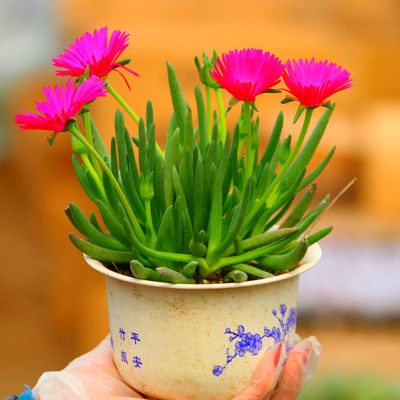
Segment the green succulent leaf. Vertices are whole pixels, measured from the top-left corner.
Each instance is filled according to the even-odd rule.
[[[134,254],[129,251],[123,251],[113,250],[96,245],[87,240],[81,238],[71,233],[69,236],[71,241],[78,249],[92,258],[104,262],[108,262],[119,263],[123,264],[128,263],[134,258]]]
[[[164,267],[158,267],[160,268],[156,268],[156,270],[161,277],[172,283],[179,284],[192,284],[196,283],[194,279],[186,277],[185,275],[174,270]]]
[[[266,163],[271,161],[273,155],[276,151],[276,148],[279,143],[279,140],[282,132],[284,116],[282,111],[280,111],[277,117],[271,136],[268,142],[268,144],[262,157],[260,161],[260,164],[262,168],[263,168]]]
[[[72,163],[75,174],[76,175],[81,186],[89,198],[94,202],[96,201],[98,196],[96,194],[93,190],[87,179],[87,168],[82,164],[80,162],[78,158],[74,153],[72,156]]]
[[[208,143],[207,119],[206,111],[203,96],[199,87],[196,84],[195,89],[195,94],[197,109],[198,122],[199,142],[199,148],[202,156],[204,157],[206,148]]]
[[[170,91],[176,119],[178,125],[180,129],[181,137],[182,138],[181,143],[183,143],[183,137],[185,129],[187,118],[187,105],[185,100],[174,68],[171,63],[167,62],[168,79],[169,83]]]
[[[308,248],[308,244],[306,239],[298,242],[294,249],[288,253],[283,255],[272,255],[264,257],[258,260],[259,265],[263,268],[271,270],[289,270],[295,267],[303,258],[306,253]]]
[[[242,264],[237,264],[232,267],[236,270],[242,271],[248,275],[251,275],[257,278],[266,279],[264,278],[274,277],[275,275],[262,269],[256,267],[252,265],[241,263]]]
[[[198,262],[194,261],[190,261],[192,262],[187,263],[182,269],[181,273],[188,278],[192,278],[195,276],[198,265]]]
[[[303,196],[298,203],[294,209],[284,222],[281,224],[281,228],[290,227],[296,224],[302,217],[308,208],[314,196],[316,189],[315,183]]]
[[[96,244],[102,247],[114,250],[127,250],[127,247],[114,238],[107,235],[99,231],[86,217],[79,208],[79,207],[72,203],[70,203],[69,210],[70,215],[74,222],[74,224],[80,232],[88,238],[91,242]]]
[[[151,125],[154,123],[154,113],[152,103],[149,99],[146,106],[146,126],[147,130],[149,130]]]
[[[296,267],[310,245],[322,239],[331,231],[332,226],[310,234],[317,219],[326,208],[329,201],[329,195],[315,207],[311,207],[316,188],[312,183],[326,167],[336,148],[331,149],[320,164],[310,172],[306,169],[322,138],[334,108],[334,103],[324,104],[325,109],[308,138],[307,133],[313,116],[314,108],[299,106],[294,119],[295,124],[306,109],[300,134],[293,144],[291,135],[282,137],[284,119],[282,111],[278,114],[264,152],[260,151],[261,124],[254,104],[243,103],[241,112],[230,138],[225,119],[228,110],[238,101],[223,102],[221,87],[213,80],[209,73],[218,56],[214,50],[212,60],[204,52],[202,61],[196,57],[195,62],[203,87],[195,86],[196,115],[192,117],[192,112],[185,99],[174,67],[167,62],[168,80],[174,112],[169,121],[164,152],[157,142],[153,104],[147,101],[145,118],[138,118],[121,97],[107,84],[110,91],[137,124],[135,136],[131,136],[125,123],[122,111],[116,110],[114,122],[115,132],[108,152],[90,115],[89,105],[83,108],[82,115],[87,139],[80,133],[76,120],[71,120],[67,127],[73,137],[72,150],[81,157],[72,156],[72,164],[76,175],[84,191],[98,208],[88,219],[76,205],[72,203],[65,211],[74,226],[87,240],[71,234],[73,244],[90,256],[105,262],[128,264],[135,278],[174,283],[217,282],[243,282],[249,279],[267,278]],[[211,95],[215,94],[218,110],[213,109]],[[302,195],[297,195],[303,188],[308,188]]]
[[[323,114],[320,118],[309,138],[298,156],[288,170],[284,177],[288,182],[293,181],[300,172],[306,167],[314,153],[324,133],[330,118],[333,111],[332,109],[326,109]]]
[[[247,281],[248,280],[248,276],[247,273],[241,270],[236,269],[227,273],[224,277],[224,281],[230,281],[238,283]]]
[[[130,263],[130,267],[131,271],[135,278],[145,280],[156,281],[165,282],[169,282],[169,281],[161,276],[160,276],[158,272],[150,268],[145,267],[140,261],[136,260],[132,260]]]
[[[317,178],[324,169],[332,157],[336,148],[336,146],[334,146],[327,155],[324,159],[313,172],[312,172],[305,178],[303,180],[298,189],[299,191],[306,187],[307,186]]]
[[[259,248],[274,243],[276,243],[286,238],[299,230],[296,226],[292,228],[282,228],[271,231],[240,241],[243,251],[247,251]],[[225,251],[224,256],[229,256],[235,253],[235,249],[231,246]]]
[[[103,232],[101,227],[100,226],[100,225],[93,211],[90,214],[90,219],[89,219],[92,224],[99,232]]]
[[[104,203],[100,199],[96,202],[101,215],[103,221],[105,225],[109,230],[112,235],[122,243],[125,247],[129,248],[130,244],[127,238],[126,233],[122,224],[118,219],[112,209],[111,209]]]

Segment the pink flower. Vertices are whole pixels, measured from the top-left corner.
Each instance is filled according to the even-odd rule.
[[[56,75],[78,77],[84,75],[86,69],[89,65],[89,76],[96,76],[101,79],[107,76],[112,70],[116,70],[123,78],[129,87],[127,80],[116,68],[120,67],[138,76],[136,72],[117,62],[117,60],[128,45],[129,34],[117,30],[112,32],[109,42],[108,39],[108,28],[103,26],[99,31],[95,30],[93,34],[87,32],[77,39],[73,45],[68,45],[69,49],[65,49],[63,54],[59,55],[53,59],[53,63],[54,67],[63,68],[56,71]]]
[[[66,85],[55,86],[54,90],[50,86],[42,88],[48,101],[36,102],[36,109],[43,115],[31,113],[23,110],[24,114],[15,114],[15,123],[19,125],[21,130],[46,130],[58,132],[65,130],[66,123],[72,118],[74,118],[81,108],[86,104],[101,96],[105,96],[106,90],[104,86],[104,82],[95,77],[91,77],[81,83],[79,87],[76,87],[76,83],[69,79]]]
[[[292,94],[303,106],[312,107],[319,106],[330,96],[339,91],[352,87],[350,73],[333,63],[328,64],[327,60],[323,62],[315,62],[313,57],[310,61],[300,59],[298,62],[294,60],[286,62],[285,69],[282,75],[284,81],[288,88],[284,90]]]
[[[238,100],[249,102],[254,102],[257,95],[264,92],[280,82],[280,78],[284,68],[281,61],[275,56],[266,51],[265,53],[260,49],[244,49],[239,51],[237,50],[222,54],[222,61],[219,57],[210,72],[216,82],[228,91]]]

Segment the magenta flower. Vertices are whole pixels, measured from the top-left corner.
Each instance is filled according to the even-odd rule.
[[[59,55],[53,59],[53,65],[58,68],[63,68],[56,71],[56,75],[78,77],[84,75],[86,68],[89,67],[89,76],[95,76],[101,79],[107,76],[112,70],[116,70],[123,78],[129,87],[127,80],[116,68],[120,67],[138,76],[136,72],[117,62],[117,60],[128,45],[129,34],[118,30],[112,32],[109,42],[108,39],[108,28],[103,26],[99,31],[95,30],[93,34],[87,32],[77,39],[73,45],[68,45],[69,49],[65,49],[63,54]]]
[[[327,60],[323,62],[316,62],[313,57],[310,61],[300,59],[298,62],[294,60],[286,62],[285,69],[282,75],[284,81],[289,89],[283,89],[291,94],[304,106],[311,107],[315,107],[323,104],[328,97],[339,91],[352,87],[350,73],[333,63],[328,64]]]
[[[36,102],[36,109],[43,115],[31,113],[23,110],[24,114],[15,114],[15,123],[19,125],[21,130],[47,130],[56,132],[60,132],[65,130],[66,123],[72,118],[74,118],[81,108],[86,104],[101,96],[105,96],[106,90],[104,86],[104,82],[95,77],[91,77],[84,81],[76,88],[76,83],[69,79],[66,85],[55,86],[54,90],[50,86],[42,88],[48,101]]]
[[[237,50],[222,54],[222,61],[219,57],[211,70],[210,74],[218,84],[224,88],[238,100],[249,102],[254,102],[257,95],[264,92],[279,83],[284,67],[280,59],[268,52],[264,52],[260,49],[244,49],[239,51]]]

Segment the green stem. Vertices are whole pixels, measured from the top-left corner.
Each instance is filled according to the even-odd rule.
[[[86,135],[86,137],[89,143],[94,147],[93,139],[92,134],[90,119],[90,115],[89,111],[88,111],[81,114],[84,123]]]
[[[89,143],[94,147],[91,125],[90,120],[90,114],[89,110],[85,112],[84,112],[81,114],[84,124],[85,129],[86,137]]]
[[[188,254],[175,253],[156,250],[148,247],[139,241],[135,234],[127,222],[128,221],[123,221],[124,225],[127,231],[129,240],[130,240],[132,245],[139,251],[149,257],[163,260],[188,263],[189,262],[194,261],[198,262],[201,276],[205,277],[209,275],[210,271],[207,264],[205,259],[201,257],[198,257]]]
[[[94,143],[93,139],[91,123],[90,117],[90,113],[89,111],[82,113],[82,117],[84,124],[85,129],[86,137],[89,143],[94,147]],[[90,161],[93,165],[95,171],[100,179],[101,180],[102,180],[102,176],[100,167],[97,161],[95,160],[90,160]]]
[[[239,255],[224,257],[221,258],[218,262],[211,266],[210,274],[221,268],[230,265],[245,263],[252,260],[265,256],[270,250],[271,246],[266,246],[253,250],[251,250],[245,253]]]
[[[278,174],[277,179],[282,177],[286,172],[294,160],[298,153],[303,142],[310,123],[314,109],[307,106],[306,111],[305,117],[304,119],[302,128],[296,143],[291,152],[287,160],[280,170]]]
[[[110,84],[109,82],[105,82],[105,86],[106,88],[110,93],[121,105],[134,121],[137,125],[139,122],[139,118],[137,115],[122,97]],[[156,144],[156,150],[163,159],[164,157],[164,153],[157,143]]]
[[[216,88],[215,90],[217,101],[220,119],[220,123],[221,123],[219,134],[220,134],[220,139],[224,145],[225,142],[226,132],[227,128],[226,127],[226,116],[223,101],[221,88]]]
[[[309,126],[312,116],[314,108],[307,107],[305,116],[302,128],[296,143],[289,156],[285,163],[281,167],[277,176],[273,182],[271,186],[270,193],[266,200],[267,202],[267,206],[271,205],[275,199],[276,195],[275,192],[279,185],[281,179],[287,171],[291,165],[297,155],[300,148],[303,142]]]
[[[145,200],[145,209],[147,222],[151,233],[152,243],[155,243],[156,239],[156,234],[154,228],[152,219],[151,206],[151,200]]]
[[[211,142],[212,134],[212,125],[213,125],[212,121],[212,117],[211,98],[211,91],[209,86],[207,85],[205,86],[206,94],[207,116],[207,127],[209,143]]]
[[[105,81],[105,86],[106,88],[109,92],[121,105],[132,118],[135,122],[137,125],[139,122],[139,118],[137,115],[131,108],[117,91],[111,86],[109,82]]]
[[[73,135],[85,145],[88,150],[92,155],[99,163],[111,181],[113,186],[117,193],[128,214],[130,220],[137,231],[139,236],[141,240],[145,239],[144,233],[127,199],[118,182],[111,171],[108,166],[92,145],[88,141],[79,131],[75,123],[70,125],[69,125],[68,129],[72,135]]]
[[[96,182],[99,189],[104,197],[104,199],[108,199],[107,198],[103,185],[103,184],[100,179],[99,176],[95,170],[86,153],[81,153],[80,156],[83,162],[89,171],[95,181]]]
[[[285,174],[295,158],[299,150],[304,139],[310,123],[313,111],[313,108],[307,108],[305,117],[301,131],[298,139],[293,149],[284,165],[280,168],[279,172],[271,184],[264,193],[260,199],[256,199],[254,206],[250,211],[245,220],[243,226],[247,226],[264,204],[267,202],[267,208],[274,200],[275,196],[275,192],[284,174]],[[247,167],[247,161],[246,164]]]
[[[252,138],[251,119],[250,104],[247,102],[244,103],[245,107],[244,109],[245,113],[245,116],[247,128],[246,143],[246,152],[245,175],[245,183],[252,174],[253,172],[254,161],[253,144]]]

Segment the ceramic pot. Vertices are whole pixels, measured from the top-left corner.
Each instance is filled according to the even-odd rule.
[[[89,265],[106,276],[111,341],[114,361],[121,375],[127,383],[140,392],[157,399],[172,400],[228,400],[241,392],[251,381],[253,373],[263,353],[280,341],[285,341],[287,351],[291,348],[296,325],[296,313],[299,275],[314,266],[320,260],[321,252],[319,244],[313,244],[297,269],[275,277],[238,283],[214,284],[171,284],[135,279],[109,270],[98,261],[84,256]]]

